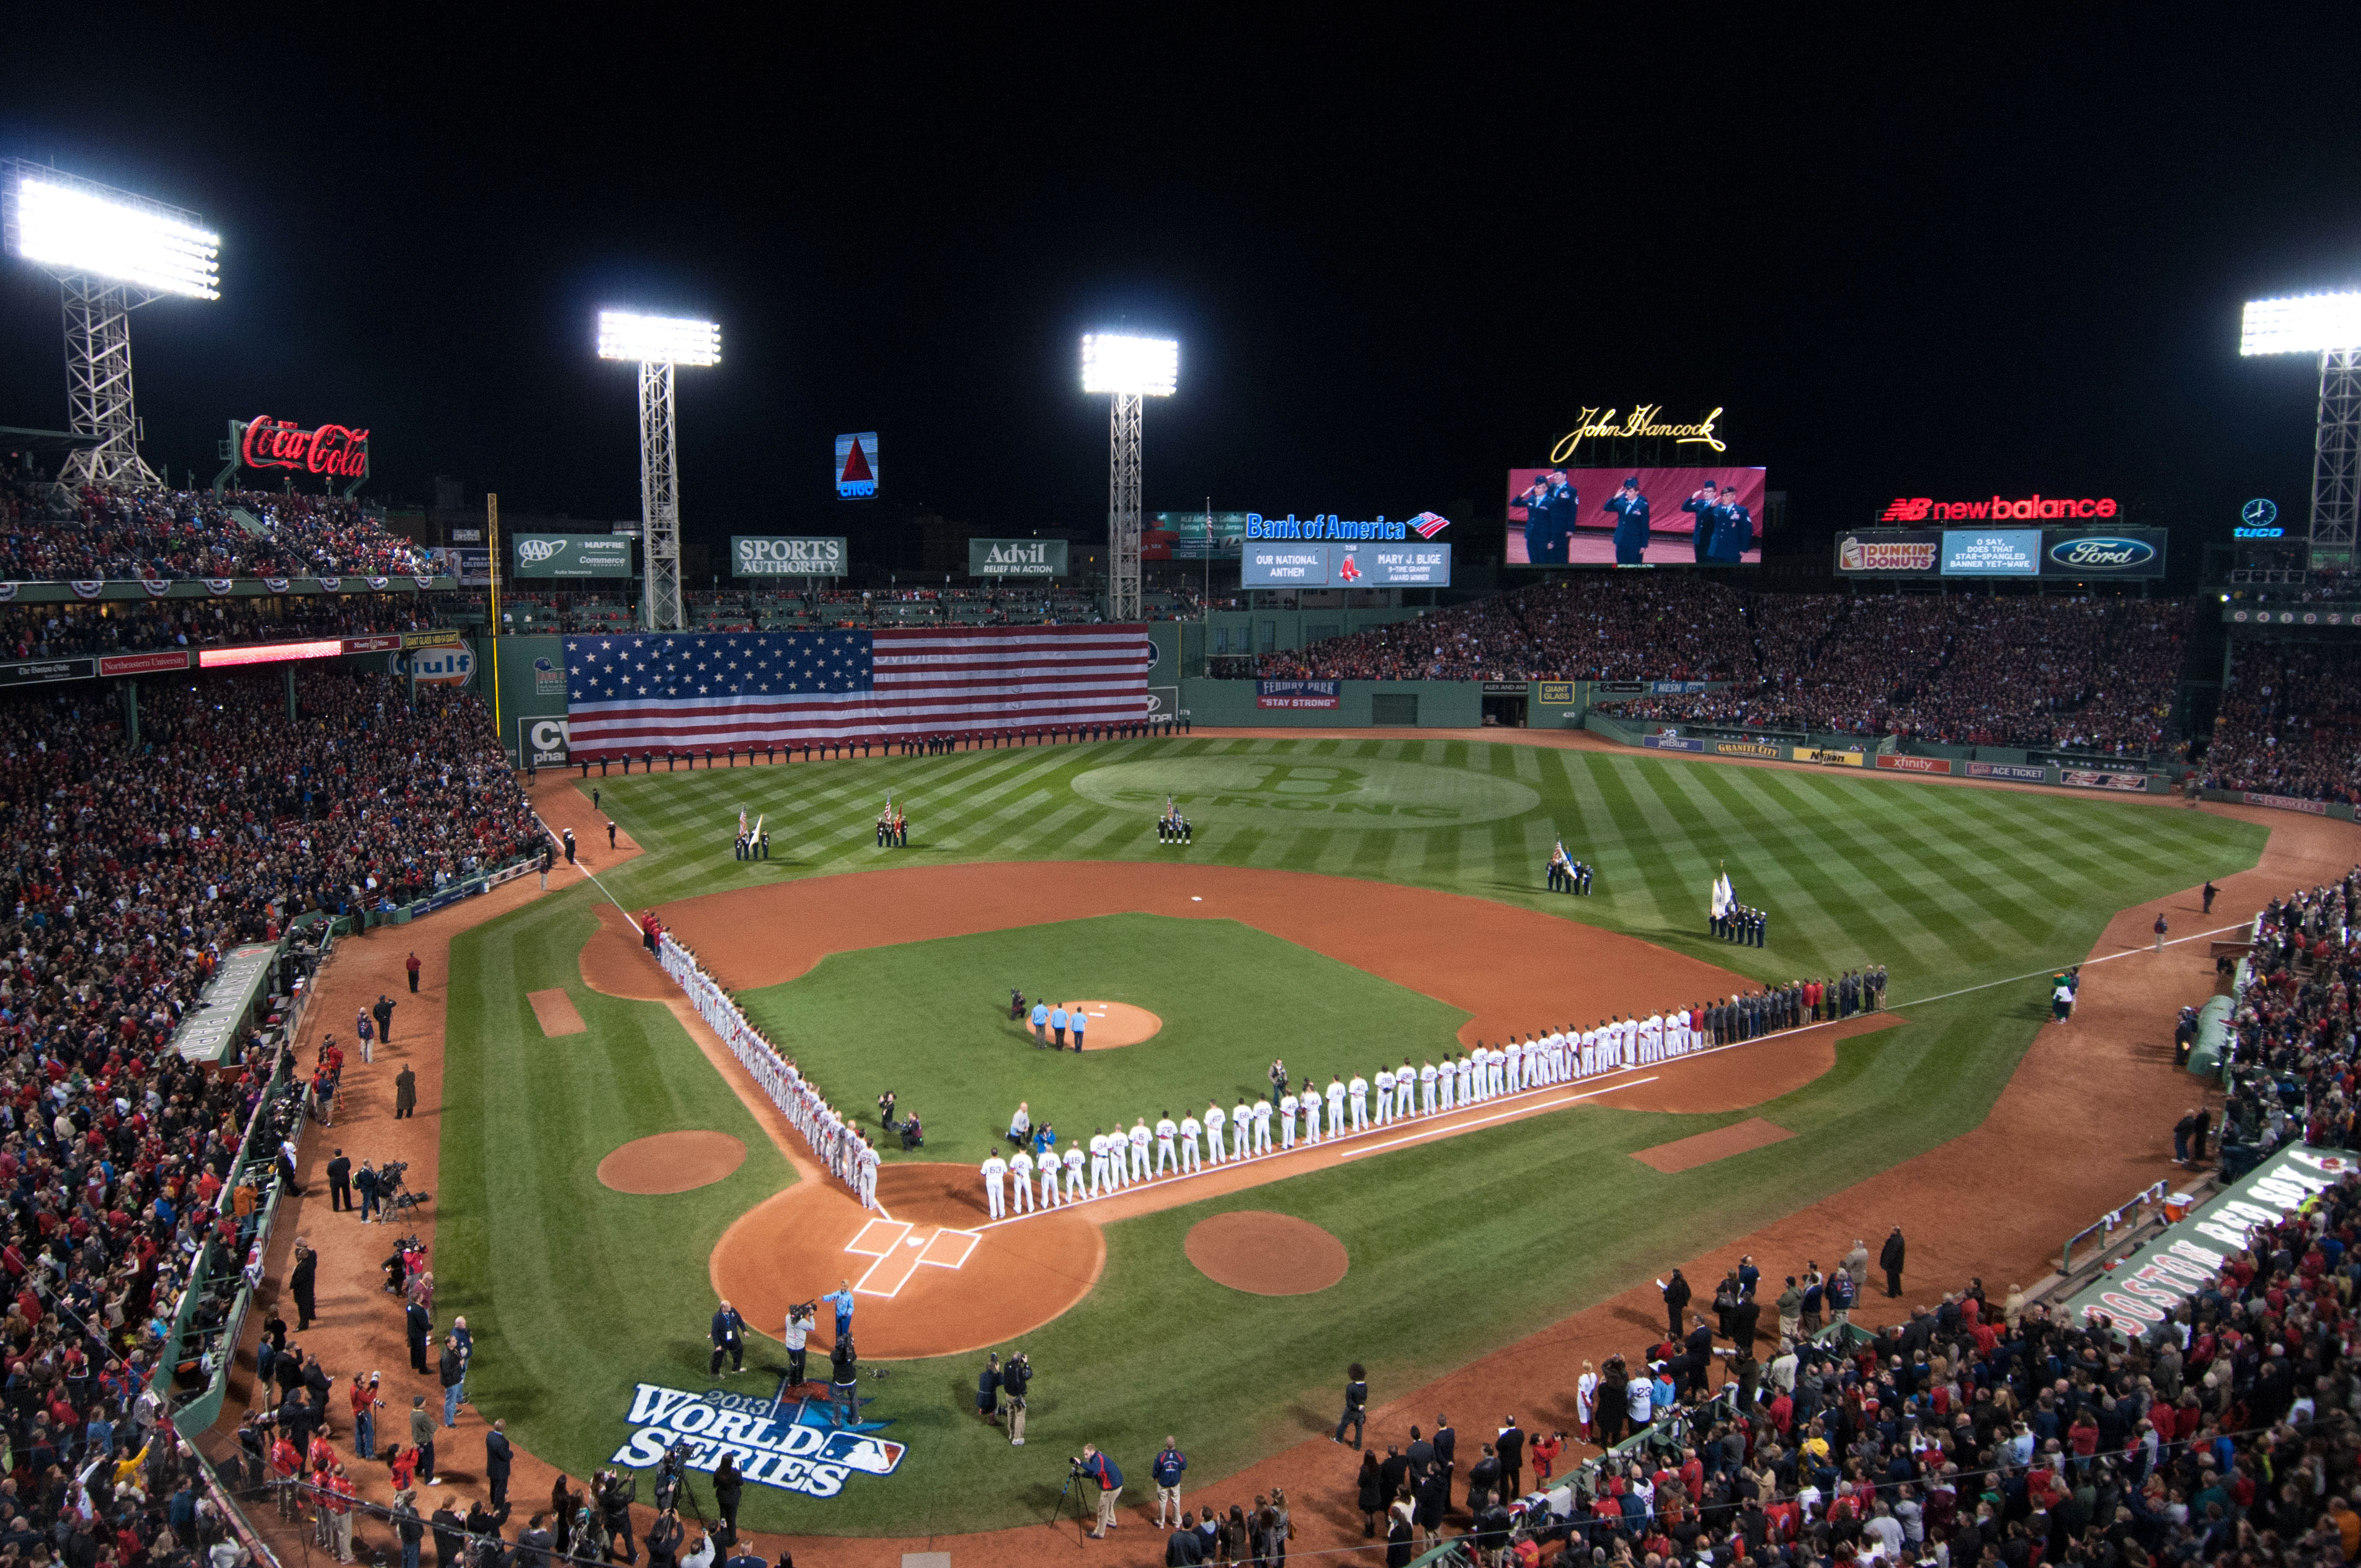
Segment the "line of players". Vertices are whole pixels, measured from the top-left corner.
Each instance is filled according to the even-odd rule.
[[[1673,1059],[1709,1044],[1704,1009],[1607,1020],[1590,1031],[1558,1031],[1488,1047],[1481,1043],[1444,1061],[1379,1069],[1371,1079],[1333,1077],[1323,1092],[1308,1075],[1300,1091],[1286,1091],[1283,1077],[1275,1078],[1276,1103],[1268,1094],[1225,1113],[1217,1102],[1176,1122],[1167,1110],[1152,1127],[1142,1116],[1128,1131],[1098,1132],[1059,1151],[1053,1139],[1025,1145],[1005,1158],[996,1151],[981,1165],[988,1214],[1005,1218],[1012,1198],[1016,1214],[1109,1196],[1132,1185],[1294,1149],[1323,1142],[1323,1111],[1330,1141],[1533,1090]]]

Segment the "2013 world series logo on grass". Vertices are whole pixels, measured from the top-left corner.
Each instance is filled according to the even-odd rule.
[[[658,1464],[674,1442],[685,1442],[687,1466],[708,1474],[717,1469],[724,1453],[733,1453],[746,1481],[818,1498],[836,1497],[851,1473],[888,1475],[896,1471],[907,1446],[871,1435],[885,1422],[841,1422],[827,1402],[799,1399],[792,1405],[712,1390],[701,1394],[639,1383],[627,1419],[635,1430],[610,1457],[609,1463],[644,1469]]]

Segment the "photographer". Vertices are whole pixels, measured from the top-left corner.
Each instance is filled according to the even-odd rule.
[[[784,1341],[789,1358],[787,1379],[789,1388],[800,1386],[805,1380],[807,1336],[816,1324],[817,1301],[795,1303],[790,1307],[785,1329]]]
[[[1104,1539],[1106,1531],[1116,1527],[1115,1508],[1124,1482],[1123,1474],[1110,1457],[1090,1443],[1084,1443],[1082,1457],[1070,1461],[1070,1473],[1092,1480],[1100,1488],[1097,1508],[1097,1529],[1090,1532],[1091,1539]]]
[[[1002,1373],[1002,1387],[1007,1399],[1012,1446],[1023,1446],[1027,1402],[1027,1390],[1033,1376],[1028,1355],[1019,1349],[1012,1354]]]
[[[593,1498],[601,1515],[609,1541],[609,1555],[629,1564],[637,1563],[637,1552],[633,1541],[631,1508],[636,1494],[636,1475],[610,1470],[600,1472],[593,1486]]]
[[[850,1332],[839,1334],[831,1351],[831,1398],[840,1407],[844,1419],[849,1421],[855,1418],[859,1408],[857,1351]]]

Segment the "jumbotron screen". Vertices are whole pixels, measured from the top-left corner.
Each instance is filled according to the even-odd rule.
[[[1509,470],[1507,565],[1547,566],[1760,565],[1767,471],[1762,467],[1725,466],[1630,469],[1530,467]]]

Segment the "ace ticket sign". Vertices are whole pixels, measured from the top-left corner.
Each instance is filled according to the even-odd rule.
[[[640,1382],[636,1387],[626,1420],[634,1430],[611,1455],[610,1464],[653,1468],[678,1443],[686,1467],[711,1475],[726,1453],[733,1456],[745,1481],[817,1498],[835,1497],[854,1475],[891,1476],[906,1453],[906,1445],[873,1435],[891,1423],[845,1419],[839,1408],[825,1400],[762,1398],[713,1390],[698,1394]]]

